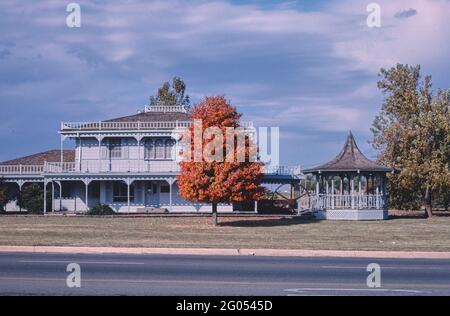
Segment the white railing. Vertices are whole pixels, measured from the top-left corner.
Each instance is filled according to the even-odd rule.
[[[61,131],[70,131],[77,130],[81,131],[100,130],[142,130],[165,129],[169,129],[184,128],[188,127],[192,123],[189,121],[166,121],[144,122],[136,121],[138,122],[61,122]]]
[[[133,122],[101,122],[61,122],[61,131],[92,131],[103,130],[107,131],[136,130],[149,130],[170,129],[185,128],[189,127],[193,123],[190,121],[153,121],[143,122],[139,121]],[[253,128],[253,122],[249,121],[245,121],[240,123],[241,127],[248,128]]]
[[[269,175],[275,175],[290,176],[299,175],[301,174],[301,170],[300,166],[270,166],[266,165],[268,166],[264,166],[263,171],[264,174]]]
[[[310,200],[308,208],[315,210],[340,209],[384,209],[386,205],[386,196],[381,194],[361,195],[342,195],[322,194],[317,195],[313,195],[309,197]]]
[[[43,165],[0,165],[0,175],[22,174],[27,175],[32,175],[39,174],[43,173],[44,167]]]
[[[83,160],[81,163],[77,162],[45,162],[44,165],[0,165],[0,175],[39,175],[45,173],[121,173],[147,173],[170,172],[176,173],[181,171],[177,161],[161,160],[98,160]],[[300,166],[263,166],[263,173],[267,175],[295,176],[300,174]]]
[[[70,162],[63,162],[65,163],[56,162],[46,163],[45,168],[45,173],[93,173],[91,174],[100,173],[156,173],[161,172],[174,173],[179,172],[179,164],[175,161],[156,161],[134,160],[85,160],[80,163]]]
[[[182,106],[147,106],[144,111],[147,112],[183,112],[183,113],[187,112],[186,108]]]

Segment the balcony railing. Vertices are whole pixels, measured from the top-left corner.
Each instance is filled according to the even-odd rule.
[[[0,175],[35,175],[42,174],[44,170],[44,166],[42,165],[0,165]]]
[[[108,131],[140,130],[154,130],[169,129],[186,128],[190,126],[192,122],[190,121],[162,121],[142,122],[138,121],[134,122],[104,122],[101,121],[97,122],[61,122],[61,131],[99,131],[103,130]],[[253,122],[249,121],[241,122],[241,127],[248,128],[253,128]]]
[[[45,173],[93,173],[91,174],[100,173],[160,173],[158,172],[167,173],[175,173],[179,172],[179,164],[175,161],[155,161],[133,160],[113,160],[109,161],[101,160],[85,160],[80,163],[70,162],[62,162],[64,163],[56,162],[46,163],[45,168]]]
[[[85,160],[80,163],[78,162],[45,162],[44,165],[0,165],[0,177],[6,175],[40,175],[46,173],[85,173],[89,174],[102,173],[156,173],[161,172],[166,173],[176,173],[180,171],[179,165],[177,161],[161,160],[162,161],[154,160]],[[300,174],[300,166],[264,166],[263,173],[267,175],[296,176]]]

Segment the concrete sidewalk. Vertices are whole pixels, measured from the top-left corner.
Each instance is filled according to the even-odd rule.
[[[351,251],[329,250],[312,250],[290,249],[247,249],[193,248],[130,248],[108,247],[69,247],[47,246],[0,246],[0,252],[42,253],[90,254],[153,254],[176,255],[204,255],[227,256],[274,256],[297,257],[335,257],[358,258],[395,258],[416,259],[420,258],[427,259],[450,259],[450,252],[418,252],[396,251]]]

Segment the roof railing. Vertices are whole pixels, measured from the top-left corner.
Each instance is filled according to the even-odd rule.
[[[103,130],[107,131],[134,130],[151,130],[170,129],[185,128],[189,127],[193,123],[190,121],[145,121],[123,122],[106,122],[101,121],[97,122],[61,122],[61,131],[92,131]],[[253,128],[253,122],[249,121],[243,121],[240,125],[245,128]]]
[[[154,105],[150,105],[145,107],[144,112],[165,112],[163,113],[170,112],[179,112],[186,113],[187,111],[187,109],[183,106],[175,106],[177,105],[170,106],[164,105],[160,105],[152,106]]]

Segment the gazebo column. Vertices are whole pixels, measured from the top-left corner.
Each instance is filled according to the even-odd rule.
[[[335,207],[335,195],[334,180],[334,176],[332,176],[331,179],[331,208],[334,209]]]
[[[362,199],[362,190],[361,175],[359,175],[358,180],[358,208],[361,209]]]
[[[350,176],[350,184],[351,188],[350,192],[351,204],[351,208],[354,209],[355,207],[355,202],[354,197],[355,199],[354,192],[354,177],[352,176]]]
[[[319,180],[320,178],[318,174],[316,177],[316,194],[318,197],[320,193],[319,189],[320,191],[320,180]]]
[[[376,204],[376,208],[379,209],[380,209],[380,200],[379,189],[379,185],[378,176],[376,176]]]

